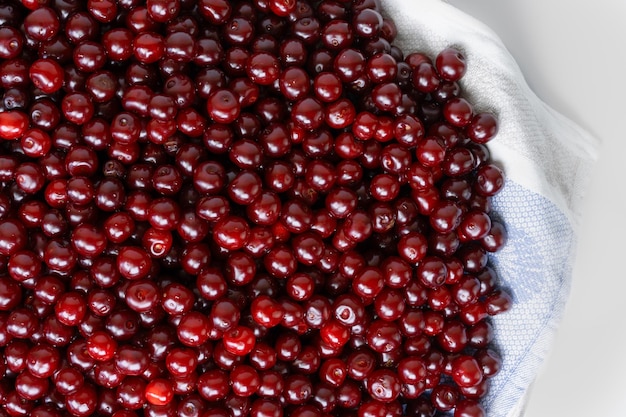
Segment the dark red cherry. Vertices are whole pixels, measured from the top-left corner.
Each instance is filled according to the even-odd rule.
[[[27,15],[24,20],[24,29],[31,38],[37,41],[44,41],[52,39],[60,30],[60,22],[59,17],[53,9],[48,7],[41,7],[34,10]]]
[[[390,370],[381,369],[373,372],[367,378],[366,383],[369,394],[376,400],[384,403],[388,403],[393,401],[400,395],[401,387],[400,379],[396,373]]]

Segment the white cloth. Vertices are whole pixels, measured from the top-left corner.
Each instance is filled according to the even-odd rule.
[[[491,382],[490,392],[483,402],[490,417],[513,417],[521,414],[527,393],[548,351],[569,293],[581,203],[591,166],[596,158],[598,141],[575,124],[547,106],[529,88],[518,66],[497,35],[482,23],[441,0],[382,0],[383,12],[394,20],[398,29],[396,44],[407,54],[414,51],[426,52],[432,56],[447,46],[454,46],[463,51],[469,67],[461,83],[465,94],[477,110],[488,110],[498,114],[500,131],[489,144],[493,157],[505,170],[507,181],[504,190],[494,198],[494,210],[504,222],[509,234],[509,241],[504,249],[492,257],[492,263],[499,274],[503,286],[509,289],[514,299],[513,310],[493,318],[497,348],[504,360],[504,368]]]

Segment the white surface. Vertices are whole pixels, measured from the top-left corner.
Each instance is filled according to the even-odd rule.
[[[626,115],[626,85],[625,81],[626,53],[623,43],[626,39],[626,2],[619,0],[548,2],[540,0],[449,0],[451,4],[481,20],[498,33],[522,69],[530,86],[545,102],[589,131],[602,141],[599,160],[590,182],[579,239],[578,254],[574,272],[571,296],[550,356],[531,393],[525,417],[564,416],[574,417],[585,416],[622,417],[626,415],[626,327],[623,308],[626,291],[626,275],[622,266],[625,245],[626,182],[620,169],[626,152],[626,139],[623,126]]]

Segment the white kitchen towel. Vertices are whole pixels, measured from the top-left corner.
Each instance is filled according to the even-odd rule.
[[[496,34],[482,23],[441,0],[381,0],[383,12],[394,20],[398,29],[396,44],[407,54],[414,51],[426,52],[432,56],[447,46],[454,46],[463,51],[469,68],[461,83],[465,94],[478,111],[488,110],[498,115],[500,130],[495,139],[489,143],[493,158],[504,168],[507,179],[505,189],[494,198],[494,212],[505,222],[510,239],[504,249],[492,257],[492,263],[499,274],[503,286],[509,289],[515,301],[512,310],[493,319],[496,338],[496,347],[504,359],[504,368],[491,382],[490,392],[483,402],[489,417],[513,417],[521,414],[527,393],[547,354],[568,297],[575,251],[577,226],[580,219],[581,202],[598,147],[598,141],[575,124],[553,110],[539,99],[528,86],[517,64]]]

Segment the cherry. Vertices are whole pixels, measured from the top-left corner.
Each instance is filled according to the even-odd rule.
[[[91,14],[99,21],[103,23],[107,23],[113,20],[117,14],[118,10],[117,4],[115,2],[108,0],[89,0],[87,7]]]
[[[158,286],[153,281],[145,279],[138,279],[129,284],[126,289],[125,298],[126,304],[133,310],[139,313],[145,313],[153,310],[160,303],[159,290]]]
[[[435,62],[438,73],[443,80],[452,82],[457,81],[465,74],[466,66],[466,61],[461,52],[454,48],[446,48],[440,52],[436,57]]]
[[[19,221],[12,219],[7,219],[0,222],[0,253],[5,256],[10,256],[26,246],[27,240],[26,228]]]
[[[114,356],[118,345],[110,334],[104,331],[98,331],[89,336],[87,343],[87,353],[94,359],[98,361],[106,361],[112,359]]]
[[[59,321],[61,323],[68,326],[75,326],[80,323],[85,316],[87,309],[86,302],[83,296],[77,292],[67,292],[61,295],[55,306],[55,311],[56,317]]]
[[[44,41],[52,39],[59,31],[60,27],[60,21],[58,15],[52,8],[46,7],[41,7],[34,10],[27,15],[24,20],[24,29],[28,35],[28,36],[37,41]]]
[[[475,186],[475,189],[478,194],[485,196],[492,196],[499,192],[504,185],[504,174],[500,168],[493,164],[486,164],[478,168]]]
[[[230,389],[228,374],[222,370],[214,369],[204,373],[198,377],[197,385],[199,394],[207,401],[214,401],[224,399],[228,393]]]
[[[240,105],[237,99],[233,93],[226,89],[220,89],[215,91],[211,94],[207,103],[207,111],[212,120],[218,123],[230,123],[237,119],[240,113]]]
[[[377,315],[383,320],[390,321],[395,321],[401,317],[405,307],[402,293],[398,290],[384,288],[375,298],[375,302],[374,304]]]
[[[18,308],[10,313],[7,319],[6,328],[8,335],[18,338],[30,338],[36,330],[38,326],[38,319],[34,312],[25,308]]]
[[[138,34],[133,41],[133,53],[135,57],[139,62],[147,64],[153,63],[162,58],[165,52],[165,48],[162,36],[153,32],[143,32]]]
[[[0,56],[4,59],[10,59],[14,58],[19,55],[22,49],[24,43],[24,39],[22,34],[15,28],[8,26],[0,28]]]
[[[465,399],[460,401],[455,405],[454,417],[484,417],[486,414],[484,409],[481,405],[474,401],[469,399]]]
[[[464,387],[474,386],[480,383],[483,377],[480,366],[474,358],[469,356],[461,355],[452,362],[452,376],[454,380],[459,386]]]
[[[2,277],[0,280],[0,311],[11,311],[17,307],[22,300],[22,291],[21,287],[17,282],[13,280],[8,277]]]
[[[277,58],[271,54],[266,52],[256,52],[249,57],[246,67],[247,74],[252,81],[260,85],[268,85],[273,83],[279,78],[279,63]]]
[[[116,394],[118,398],[118,403],[128,410],[134,410],[142,408],[145,402],[144,394],[146,383],[139,377],[133,376],[124,379],[116,389]]]
[[[74,392],[84,384],[84,377],[82,373],[75,368],[67,366],[61,368],[53,375],[52,380],[54,383],[56,388],[61,394],[66,395]]]
[[[439,385],[433,389],[431,396],[431,400],[433,404],[438,410],[443,411],[450,411],[455,407],[458,400],[459,394],[457,390],[453,386],[447,385]]]
[[[0,138],[7,140],[14,140],[22,137],[28,127],[28,116],[23,112],[16,110],[10,110],[0,114]]]
[[[123,374],[133,376],[140,375],[149,367],[149,359],[146,351],[140,348],[128,345],[124,345],[117,349],[114,360],[116,368]]]
[[[139,247],[125,246],[119,252],[117,259],[117,267],[120,274],[127,279],[136,280],[146,277],[149,274],[152,262],[150,257],[146,251]]]
[[[178,338],[184,345],[189,346],[196,347],[201,345],[207,341],[209,336],[208,332],[209,320],[206,316],[196,311],[192,311],[182,316],[178,324],[177,329]]]
[[[469,138],[476,143],[483,144],[491,140],[497,134],[498,128],[496,117],[490,113],[479,113],[474,116],[466,129]]]
[[[305,129],[312,130],[319,128],[322,124],[324,120],[324,109],[322,104],[317,99],[310,97],[306,97],[295,103],[292,109],[292,120],[296,125]]]
[[[73,60],[76,68],[84,72],[88,72],[89,73],[94,72],[102,68],[106,61],[105,50],[103,46],[95,42],[86,40],[79,43],[74,50],[73,55]]]
[[[223,338],[224,348],[230,353],[237,356],[243,356],[251,352],[256,342],[253,331],[249,328],[244,326],[236,326],[225,332]]]
[[[400,381],[397,375],[392,371],[383,369],[379,369],[370,374],[367,378],[367,382],[366,382],[368,391],[372,398],[378,401],[386,403],[392,402],[394,400],[400,395],[401,389]]]
[[[169,380],[160,378],[152,380],[146,385],[145,390],[145,395],[146,401],[151,404],[158,406],[164,406],[168,404],[173,400],[174,396],[174,392],[172,384]]]
[[[41,59],[34,62],[29,69],[29,75],[35,86],[36,86],[45,93],[50,94],[59,90],[63,85],[64,77],[63,68],[55,61],[51,59]]]

